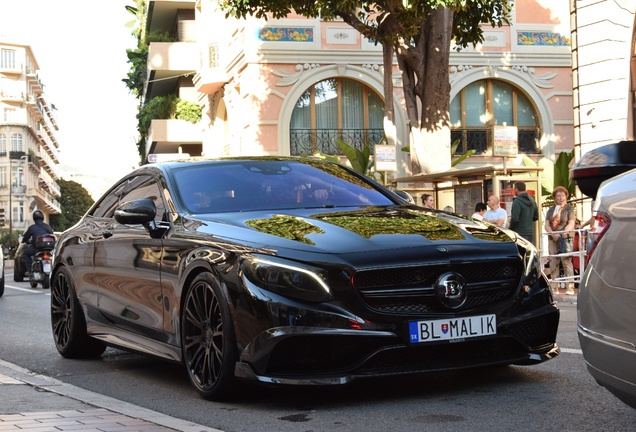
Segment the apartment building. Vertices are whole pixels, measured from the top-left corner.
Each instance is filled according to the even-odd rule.
[[[382,53],[380,48],[343,22],[330,22],[293,16],[278,20],[227,19],[212,0],[182,1],[152,0],[148,2],[146,31],[168,31],[179,41],[150,43],[148,59],[148,81],[144,97],[147,102],[154,96],[172,93],[199,103],[203,110],[203,118],[198,124],[190,124],[181,120],[153,120],[145,153],[184,153],[209,156],[253,154],[288,155],[310,154],[317,151],[329,154],[339,153],[336,136],[357,148],[382,143],[384,106]],[[522,166],[524,154],[535,160],[545,157],[554,158],[559,152],[573,149],[572,86],[569,6],[540,0],[515,2],[511,25],[498,28],[484,27],[484,41],[480,46],[452,53],[450,69],[452,138],[461,142],[458,155],[475,149],[475,154],[463,162],[460,167],[502,166],[503,158],[492,155],[493,126],[514,126],[518,145],[518,156],[507,158],[507,166]],[[399,72],[395,64],[392,70],[397,130],[398,177],[410,175],[409,154],[400,150],[410,144]]]
[[[51,214],[57,214],[61,212],[59,203],[60,189],[56,181],[60,178],[57,171],[59,147],[56,135],[58,129],[54,106],[44,99],[44,87],[38,76],[39,67],[30,46],[0,41],[0,184],[0,215],[4,214],[2,222],[5,229],[24,231],[32,223],[31,212],[36,208],[44,212],[47,222]]]
[[[601,145],[628,139],[634,139],[636,126],[635,103],[634,92],[636,92],[636,3],[632,0],[606,0],[594,1],[570,0],[572,28],[574,111],[574,140],[579,156]]]

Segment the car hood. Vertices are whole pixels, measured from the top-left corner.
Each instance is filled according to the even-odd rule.
[[[418,247],[426,245],[472,245],[480,249],[489,244],[513,243],[510,233],[488,224],[455,215],[408,206],[392,206],[388,207],[368,207],[343,211],[339,209],[299,209],[271,212],[238,212],[199,216],[188,222],[198,225],[197,231],[230,240],[245,242],[263,247],[293,249],[311,252],[334,253],[347,253]]]

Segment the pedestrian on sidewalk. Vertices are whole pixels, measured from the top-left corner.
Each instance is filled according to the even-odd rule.
[[[559,278],[561,267],[563,268],[564,277],[567,278],[566,285],[566,295],[575,295],[573,282],[574,272],[572,258],[571,256],[565,256],[561,257],[557,255],[558,249],[558,242],[561,237],[568,238],[574,235],[574,231],[576,219],[574,209],[571,205],[567,203],[568,191],[563,186],[559,186],[554,189],[552,195],[556,204],[549,208],[547,213],[544,229],[549,234],[548,241],[549,264],[551,277],[551,281]],[[559,282],[551,282],[552,289],[556,293],[558,292]]]
[[[515,198],[513,199],[511,212],[510,225],[510,229],[516,232],[522,237],[534,244],[534,223],[539,219],[538,208],[536,203],[532,197],[526,191],[526,184],[518,180],[514,185]]]

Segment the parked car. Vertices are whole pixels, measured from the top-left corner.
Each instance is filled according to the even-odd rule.
[[[592,198],[594,198],[599,187],[602,182],[612,177],[632,169],[636,169],[636,141],[626,140],[601,146],[585,153],[572,169],[572,176],[582,193]]]
[[[629,170],[629,165],[636,161],[636,142],[632,142],[631,150],[623,147],[621,156],[615,151],[616,144],[610,145],[614,150],[603,148],[589,152],[587,158],[581,160],[578,167],[579,179],[584,179],[586,161],[603,161],[612,166],[621,167],[619,176],[616,170],[604,170],[601,163],[595,162],[598,169],[587,171],[596,175],[596,188],[592,187],[585,193],[596,197],[593,210],[597,225],[596,230],[589,233],[586,269],[580,284],[577,302],[578,324],[578,336],[588,371],[598,382],[625,403],[636,408],[636,328],[634,321],[636,306],[636,273],[632,259],[636,241],[636,169]],[[608,158],[607,154],[615,155]]]
[[[286,385],[339,385],[357,378],[446,370],[491,365],[531,365],[559,355],[556,339],[559,315],[533,246],[513,233],[463,217],[414,206],[377,183],[339,164],[306,158],[258,157],[177,161],[142,166],[116,183],[74,227],[64,232],[58,240],[51,283],[51,318],[55,345],[62,356],[72,358],[99,356],[108,344],[184,363],[193,386],[205,398],[222,399],[233,393],[237,380]]]
[[[24,249],[26,248],[26,244],[20,243],[17,248],[14,257],[14,267],[13,278],[14,282],[23,282],[27,271],[25,267],[23,256]]]

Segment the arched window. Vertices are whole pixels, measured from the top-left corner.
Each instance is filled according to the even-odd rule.
[[[11,135],[11,152],[22,152],[23,150],[23,137],[21,133],[15,133]]]
[[[298,100],[292,113],[290,125],[290,155],[312,154],[318,151],[327,154],[341,154],[336,139],[338,138],[355,148],[362,149],[382,142],[384,135],[383,125],[384,105],[381,99],[372,89],[357,81],[347,79],[335,78],[318,82],[305,91]]]
[[[492,141],[492,126],[516,126],[518,130],[518,153],[533,154],[540,154],[539,144],[540,128],[537,114],[531,102],[520,90],[505,82],[498,80],[482,80],[471,83],[461,90],[453,99],[450,106],[451,128],[451,141],[461,140],[456,153],[463,154],[472,149],[476,149],[476,154],[485,154],[490,150]]]

